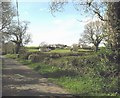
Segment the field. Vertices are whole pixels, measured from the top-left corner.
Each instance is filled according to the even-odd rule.
[[[39,51],[39,47],[34,47],[30,46],[32,47],[25,47],[28,52],[38,52]]]
[[[69,50],[71,49],[54,49],[56,50],[52,50],[51,52],[62,53],[72,52]],[[92,50],[84,49],[78,49],[78,52],[83,52],[90,51]]]
[[[56,48],[58,49],[52,50],[48,53],[52,52],[50,53],[66,53],[71,52],[70,49],[62,49]],[[38,52],[39,50],[39,48],[37,47],[26,47],[27,51],[30,52]],[[92,50],[84,49],[78,49],[78,52],[83,52],[90,51]]]

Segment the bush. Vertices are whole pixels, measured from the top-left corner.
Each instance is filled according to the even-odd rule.
[[[52,53],[48,56],[50,56],[50,58],[60,58],[62,56],[58,53]]]
[[[30,54],[31,56],[32,52],[26,52],[18,55],[20,56],[19,57],[22,59],[28,60]]]
[[[108,60],[114,62],[115,62],[115,53],[111,50],[104,47],[103,48],[102,47],[98,53],[98,55],[99,57],[105,59],[103,60]]]
[[[28,56],[29,60],[31,60],[33,62],[39,62],[40,58],[39,60],[39,55],[37,54],[31,54],[30,56],[29,54],[29,58]]]
[[[44,62],[44,59],[50,56],[48,55],[50,54],[45,53],[38,52],[34,53],[33,53],[29,55],[28,59],[32,61],[33,62]]]

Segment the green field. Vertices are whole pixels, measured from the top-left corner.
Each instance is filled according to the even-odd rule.
[[[49,51],[50,54],[50,52],[53,53],[66,53],[71,52],[70,49],[57,49]],[[32,48],[27,48],[27,51],[30,52],[38,52],[39,50],[40,49],[35,49],[34,47]],[[92,50],[84,49],[78,49],[78,52],[85,52],[90,51]]]
[[[38,52],[39,51],[39,47],[32,46],[30,47],[25,47],[28,52]]]
[[[54,49],[56,50],[52,50],[49,52],[54,53],[63,53],[72,52],[68,49]]]
[[[28,52],[38,52],[40,50],[36,49],[27,49]]]
[[[61,53],[66,53],[71,52],[70,49],[54,49],[56,50],[52,50],[49,52]],[[78,49],[78,52],[85,52],[90,51],[92,50],[84,49]]]

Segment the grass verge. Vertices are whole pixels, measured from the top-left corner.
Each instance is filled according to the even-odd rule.
[[[87,95],[91,96],[95,95],[93,96],[100,96],[98,95],[103,96],[114,96],[117,94],[115,93],[109,93],[110,92],[108,88],[110,88],[110,85],[112,89],[111,89],[112,91],[114,86],[115,87],[114,83],[115,84],[116,84],[114,80],[116,80],[116,79],[112,77],[111,79],[106,78],[96,75],[94,75],[95,73],[93,69],[94,68],[89,67],[89,68],[88,73],[87,73],[83,75],[78,74],[77,72],[71,69],[70,71],[70,69],[66,69],[56,66],[46,64],[42,63],[34,63],[29,60],[18,59],[16,59],[20,62],[25,65],[27,65],[35,70],[45,77],[49,79],[48,80],[53,82],[65,88],[70,92],[73,94],[77,94],[85,96]],[[7,57],[13,58],[17,56],[14,55],[7,55]],[[86,70],[88,67],[87,65],[85,68]],[[90,72],[92,72],[92,75],[90,75]],[[105,92],[107,92],[107,91],[108,90],[108,93]],[[109,82],[110,81],[112,82]]]

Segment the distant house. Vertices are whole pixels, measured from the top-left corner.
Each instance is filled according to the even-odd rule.
[[[57,48],[64,49],[62,48],[67,48],[68,46],[67,45],[59,44],[51,44],[49,45],[45,45],[39,48],[39,51],[46,52],[51,51],[49,50],[53,50]]]
[[[67,47],[67,45],[61,44],[55,44],[55,47],[58,48],[62,49]]]

